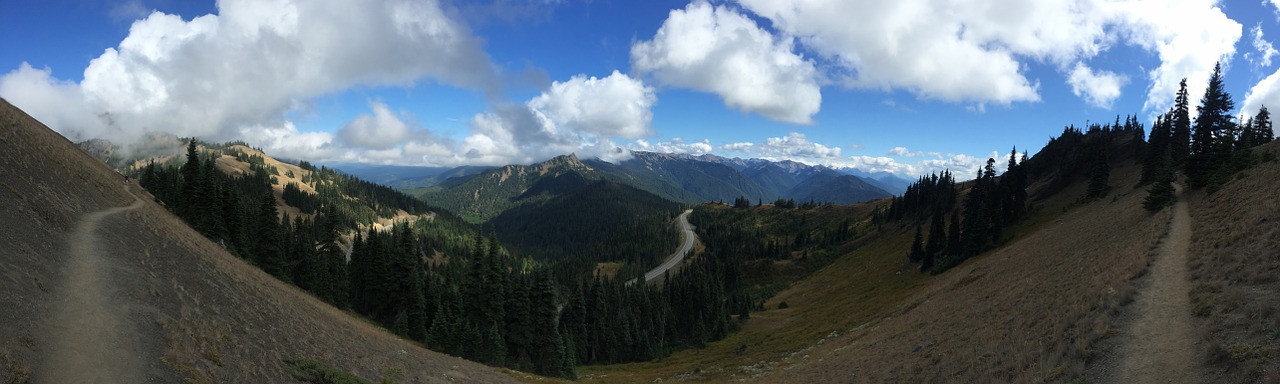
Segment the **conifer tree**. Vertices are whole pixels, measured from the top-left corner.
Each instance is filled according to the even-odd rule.
[[[1264,104],[1259,110],[1254,119],[1254,128],[1257,135],[1258,144],[1265,144],[1275,140],[1272,121],[1268,110]]]
[[[1139,185],[1145,185],[1154,181],[1158,178],[1159,173],[1166,170],[1170,154],[1171,135],[1172,113],[1168,113],[1158,116],[1152,128],[1144,154],[1142,173]]]
[[[256,241],[254,261],[266,272],[286,282],[290,281],[288,272],[285,265],[283,250],[281,246],[282,237],[279,229],[280,225],[274,197],[268,192],[262,199],[258,212],[255,237]]]
[[[1191,149],[1191,121],[1189,115],[1189,97],[1186,85],[1186,80],[1185,78],[1180,81],[1180,87],[1175,98],[1175,104],[1173,107],[1171,116],[1172,120],[1171,124],[1170,163],[1174,167],[1182,167],[1185,163]]]
[[[1215,67],[1207,88],[1198,108],[1199,115],[1195,119],[1191,152],[1186,165],[1188,185],[1193,188],[1204,187],[1219,169],[1228,165],[1230,154],[1229,145],[1223,146],[1224,141],[1229,143],[1235,138],[1228,134],[1235,128],[1230,113],[1234,108],[1234,103],[1224,88],[1220,62]]]

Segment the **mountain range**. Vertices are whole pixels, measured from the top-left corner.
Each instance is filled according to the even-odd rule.
[[[334,164],[337,168],[356,176],[411,192],[427,201],[453,211],[475,222],[485,221],[510,208],[527,202],[522,196],[541,179],[573,173],[588,181],[604,180],[630,186],[673,202],[695,204],[711,201],[731,201],[740,197],[760,203],[788,200],[849,204],[886,197],[906,189],[907,181],[887,172],[854,174],[856,170],[809,165],[787,160],[779,161],[647,152],[633,152],[630,159],[614,163],[596,159],[579,160],[573,153],[530,165],[511,165],[486,169],[481,167],[427,168]]]

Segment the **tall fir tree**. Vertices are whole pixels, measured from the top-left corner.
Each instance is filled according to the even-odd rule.
[[[1254,117],[1254,128],[1257,133],[1258,143],[1259,145],[1269,143],[1275,139],[1273,124],[1268,110],[1264,104]]]
[[[1191,121],[1189,113],[1190,108],[1189,103],[1189,97],[1185,78],[1180,81],[1180,87],[1175,98],[1175,103],[1172,110],[1170,153],[1170,164],[1174,167],[1182,167],[1185,163],[1191,149]]]
[[[1219,168],[1226,166],[1231,154],[1229,148],[1233,145],[1223,145],[1224,141],[1230,143],[1235,139],[1230,134],[1235,127],[1231,113],[1235,106],[1230,95],[1225,91],[1220,62],[1215,66],[1204,95],[1201,100],[1193,129],[1191,153],[1187,159],[1186,166],[1188,185],[1193,188],[1199,188],[1207,185]]]

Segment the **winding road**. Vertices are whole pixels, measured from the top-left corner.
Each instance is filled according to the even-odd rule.
[[[661,276],[684,260],[685,256],[691,251],[696,240],[696,235],[694,232],[694,228],[688,221],[688,217],[692,212],[692,208],[681,213],[677,219],[677,224],[681,232],[681,245],[675,252],[667,256],[663,263],[644,274],[644,282],[649,282]],[[627,286],[634,284],[637,280],[631,280],[626,283]]]

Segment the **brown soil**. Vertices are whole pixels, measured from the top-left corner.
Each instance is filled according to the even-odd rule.
[[[1116,383],[1193,383],[1201,381],[1193,343],[1189,294],[1190,286],[1187,276],[1187,253],[1191,238],[1191,222],[1186,202],[1181,198],[1172,208],[1173,214],[1169,231],[1162,243],[1151,268],[1149,285],[1141,290],[1134,303],[1135,318],[1127,331],[1126,343],[1121,347],[1120,368],[1114,377]]]
[[[46,337],[50,340],[39,379],[52,383],[129,383],[141,381],[145,360],[159,358],[157,351],[144,351],[132,342],[139,337],[125,320],[127,307],[109,295],[116,290],[112,285],[111,269],[102,255],[111,247],[100,247],[102,242],[95,233],[104,218],[142,207],[142,201],[137,199],[129,206],[112,208],[85,215],[67,239],[70,253],[66,267],[67,271],[53,299],[54,313],[47,321]]]

